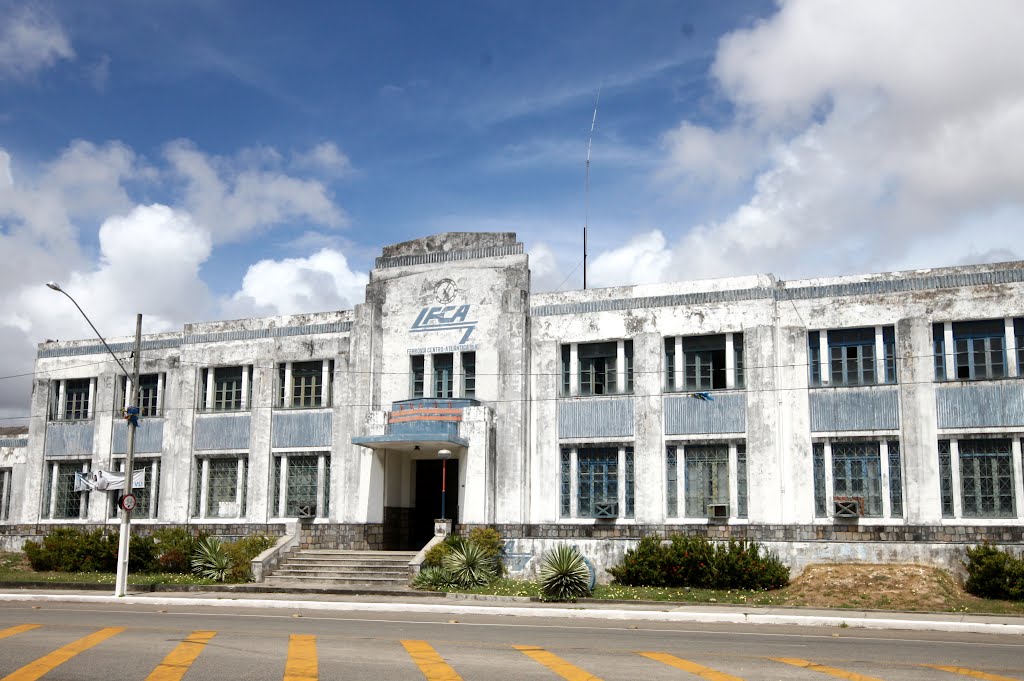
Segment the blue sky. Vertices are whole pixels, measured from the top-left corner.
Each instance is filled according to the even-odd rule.
[[[60,2],[0,0],[0,249],[9,265],[0,272],[0,377],[31,371],[35,344],[46,338],[84,338],[88,330],[41,282],[59,279],[107,335],[128,334],[137,306],[149,331],[176,329],[188,321],[348,308],[360,301],[367,270],[383,245],[442,231],[516,231],[530,253],[535,290],[580,288],[586,142],[596,98],[601,93],[592,157],[589,211],[591,285],[605,286],[766,272],[789,278],[1021,258],[1018,234],[1024,199],[1024,9],[1014,0],[882,3],[797,0],[782,2],[306,2],[294,7],[272,2]],[[24,414],[28,398],[26,380],[0,379],[0,419]]]

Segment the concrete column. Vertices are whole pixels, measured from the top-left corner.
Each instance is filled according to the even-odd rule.
[[[241,384],[241,410],[249,410],[250,374],[252,370],[251,366],[247,366],[243,365]]]
[[[963,504],[962,493],[961,472],[959,452],[959,440],[950,438],[950,452],[951,474],[952,481],[951,490],[953,498],[954,518],[963,518]]]
[[[819,331],[819,373],[822,385],[829,385],[831,382],[831,359],[829,354],[828,337],[828,332],[825,328]]]
[[[625,473],[626,469],[625,454],[625,448],[619,445],[617,455],[617,467],[619,484],[617,486],[617,500],[618,518],[625,518]],[[634,466],[634,476],[635,474],[635,464]]]
[[[616,382],[617,388],[616,392],[621,394],[627,392],[627,388],[625,350],[625,342],[622,338],[617,341],[616,356]]]
[[[732,518],[738,517],[738,513],[739,507],[738,502],[739,498],[738,491],[738,467],[737,444],[731,441],[728,446],[728,493],[729,515]]]
[[[294,379],[292,371],[293,367],[293,362],[285,362],[285,373],[283,389],[283,398],[279,406],[289,408],[294,406]]]
[[[330,370],[331,366],[331,360],[327,359],[322,361],[321,376],[321,407],[327,407],[332,406],[332,395],[331,374]]]
[[[435,397],[433,367],[433,356],[430,354],[424,354],[424,382],[423,397]]]
[[[284,454],[276,458],[280,461],[281,470],[278,485],[278,499],[277,507],[275,510],[277,517],[286,517],[287,502],[288,468],[288,454]]]
[[[131,387],[131,378],[126,376],[118,379],[123,389],[122,401],[123,405],[122,410],[126,411],[130,404],[129,405],[132,390]]]
[[[89,385],[88,404],[86,418],[93,419],[95,413],[96,391],[96,378],[91,378],[89,381]]]
[[[733,333],[729,332],[725,334],[725,355],[726,389],[734,389],[736,384],[735,354],[734,353],[734,337]],[[729,470],[735,470],[733,467]]]
[[[888,443],[886,439],[882,438],[880,442],[880,477],[882,504],[882,514],[883,518],[890,518],[892,514],[891,507],[890,488],[889,465],[889,454]]]
[[[936,409],[936,389],[931,338],[931,320],[923,317],[900,319],[896,328],[897,352],[901,368],[899,377],[900,423],[900,444],[906,494],[904,498],[905,520],[910,525],[941,523],[941,507],[940,484],[937,450],[938,435]]]
[[[207,411],[212,411],[214,406],[215,394],[215,384],[216,386],[215,373],[216,369],[213,367],[209,367],[206,371],[206,384],[203,386],[206,394],[205,409]]]
[[[824,468],[825,490],[825,511],[827,517],[832,517],[834,505],[834,472],[832,460],[832,455],[831,440],[824,441]]]
[[[59,386],[57,412],[55,415],[55,420],[64,420],[66,412],[66,380],[59,380]]]
[[[944,339],[945,367],[945,374],[946,380],[953,380],[956,376],[955,353],[955,347],[952,326],[952,322],[946,321],[943,326]]]
[[[683,343],[683,337],[679,336],[674,338],[675,352],[674,381],[675,391],[681,391],[684,389],[685,373],[685,361]]]
[[[462,362],[462,352],[457,350],[453,352],[453,363],[452,367],[453,379],[453,387],[452,394],[454,398],[464,398],[464,380]]]
[[[881,384],[886,383],[885,366],[885,354],[883,326],[875,326],[875,367],[876,383]]]
[[[578,343],[570,343],[570,350],[569,372],[570,376],[570,396],[579,396],[579,374],[578,351]]]
[[[1011,451],[1014,481],[1015,509],[1015,517],[1020,518],[1024,515],[1024,464],[1022,464],[1022,451],[1020,438],[1016,437],[1011,440]]]
[[[91,493],[81,493],[79,496],[79,511],[78,518],[88,518],[88,506],[89,500],[92,495]],[[80,472],[84,474],[89,472],[90,465],[87,461],[81,464]]]
[[[201,470],[199,473],[201,477],[201,482],[199,503],[199,507],[197,515],[201,520],[207,517],[209,474],[209,465],[210,461],[207,457],[201,460]]]
[[[324,513],[325,504],[325,473],[327,466],[326,455],[322,452],[318,457],[317,481],[316,500],[316,516],[321,517],[327,517]]]
[[[53,520],[57,492],[58,482],[59,462],[54,461],[50,465],[51,474],[50,481],[50,485],[49,506],[46,510],[46,517]]]
[[[245,484],[247,472],[246,457],[239,457],[237,463],[236,486],[236,493],[235,502],[238,510],[236,517],[243,518],[247,514],[243,512],[243,506],[246,506],[244,495],[249,486]]]
[[[578,448],[574,446],[571,448],[570,463],[570,518],[574,519],[578,517]]]
[[[158,373],[157,386],[157,394],[156,411],[157,415],[164,416],[165,392],[166,374],[163,372]]]
[[[664,522],[665,515],[664,412],[664,401],[662,395],[660,366],[664,345],[660,333],[649,332],[636,335],[633,340],[634,362],[634,404],[634,478],[635,484],[634,507],[637,522],[655,524]]]
[[[1009,377],[1018,377],[1018,372],[1016,350],[1016,341],[1014,323],[1014,318],[1004,318],[1005,340],[1004,346],[1006,349],[1005,353],[1006,357],[1006,375]]]

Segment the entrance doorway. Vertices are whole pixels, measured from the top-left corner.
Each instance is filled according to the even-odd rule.
[[[434,535],[434,519],[441,518],[442,460],[418,459],[415,463],[415,505],[410,523],[411,544],[418,549],[425,545]],[[445,517],[458,524],[459,516],[459,459],[453,458],[447,461],[446,474]]]

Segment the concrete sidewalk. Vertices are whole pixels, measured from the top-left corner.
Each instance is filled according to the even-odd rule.
[[[119,604],[146,606],[185,606],[251,608],[328,612],[391,612],[431,614],[561,618],[624,621],[716,623],[786,625],[1024,635],[1024,617],[936,613],[916,613],[753,606],[632,602],[584,601],[573,603],[546,603],[518,597],[443,595],[405,590],[381,592],[304,589],[300,593],[266,592],[249,587],[223,588],[195,587],[186,591],[134,592],[123,598],[114,597],[110,586],[105,593],[77,588],[52,590],[13,588],[8,586],[0,590],[0,602]]]

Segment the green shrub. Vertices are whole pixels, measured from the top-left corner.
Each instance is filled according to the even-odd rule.
[[[206,535],[195,536],[188,528],[179,526],[157,528],[152,534],[155,545],[155,571],[161,572],[191,574],[191,558],[195,552],[197,543]]]
[[[967,550],[967,560],[965,566],[969,575],[964,587],[969,593],[986,598],[1009,600],[1024,600],[1024,558],[1016,558],[1007,552],[987,544],[984,544]]]
[[[617,584],[629,586],[684,587],[724,589],[767,590],[780,588],[789,582],[789,569],[772,553],[761,554],[761,548],[756,542],[736,541],[715,544],[700,536],[673,535],[665,547],[659,538],[651,536],[643,538],[636,548],[628,551],[620,564],[608,569]]]
[[[129,552],[129,572],[134,574],[143,573],[150,573],[159,571],[156,559],[156,544],[152,536],[134,534],[130,534]],[[119,537],[119,533],[115,538],[115,543]]]
[[[191,562],[193,572],[201,577],[221,582],[225,581],[232,566],[231,560],[220,539],[213,537],[207,537],[198,543]]]
[[[551,601],[574,601],[578,598],[587,596],[591,593],[590,584],[590,571],[583,557],[575,547],[559,545],[544,555],[540,571],[540,579],[543,599]]]
[[[463,588],[471,588],[486,585],[497,577],[497,566],[493,558],[489,556],[484,548],[477,544],[468,541],[452,549],[445,558],[443,567],[451,573],[454,584]]]
[[[505,573],[504,561],[505,555],[504,542],[500,534],[496,529],[487,527],[476,527],[471,530],[466,540],[480,547],[484,552],[493,562],[496,567],[499,577]]]
[[[24,550],[33,569],[37,571],[88,572],[115,572],[118,540],[118,534],[107,534],[102,530],[87,531],[76,528],[56,528],[40,542],[27,541]]]
[[[230,566],[226,579],[233,582],[246,582],[252,580],[251,565],[251,560],[276,543],[277,538],[260,535],[252,535],[224,544],[224,549],[230,561]]]
[[[424,590],[439,591],[446,591],[456,587],[451,573],[443,567],[425,567],[417,574],[412,583],[413,588]]]

